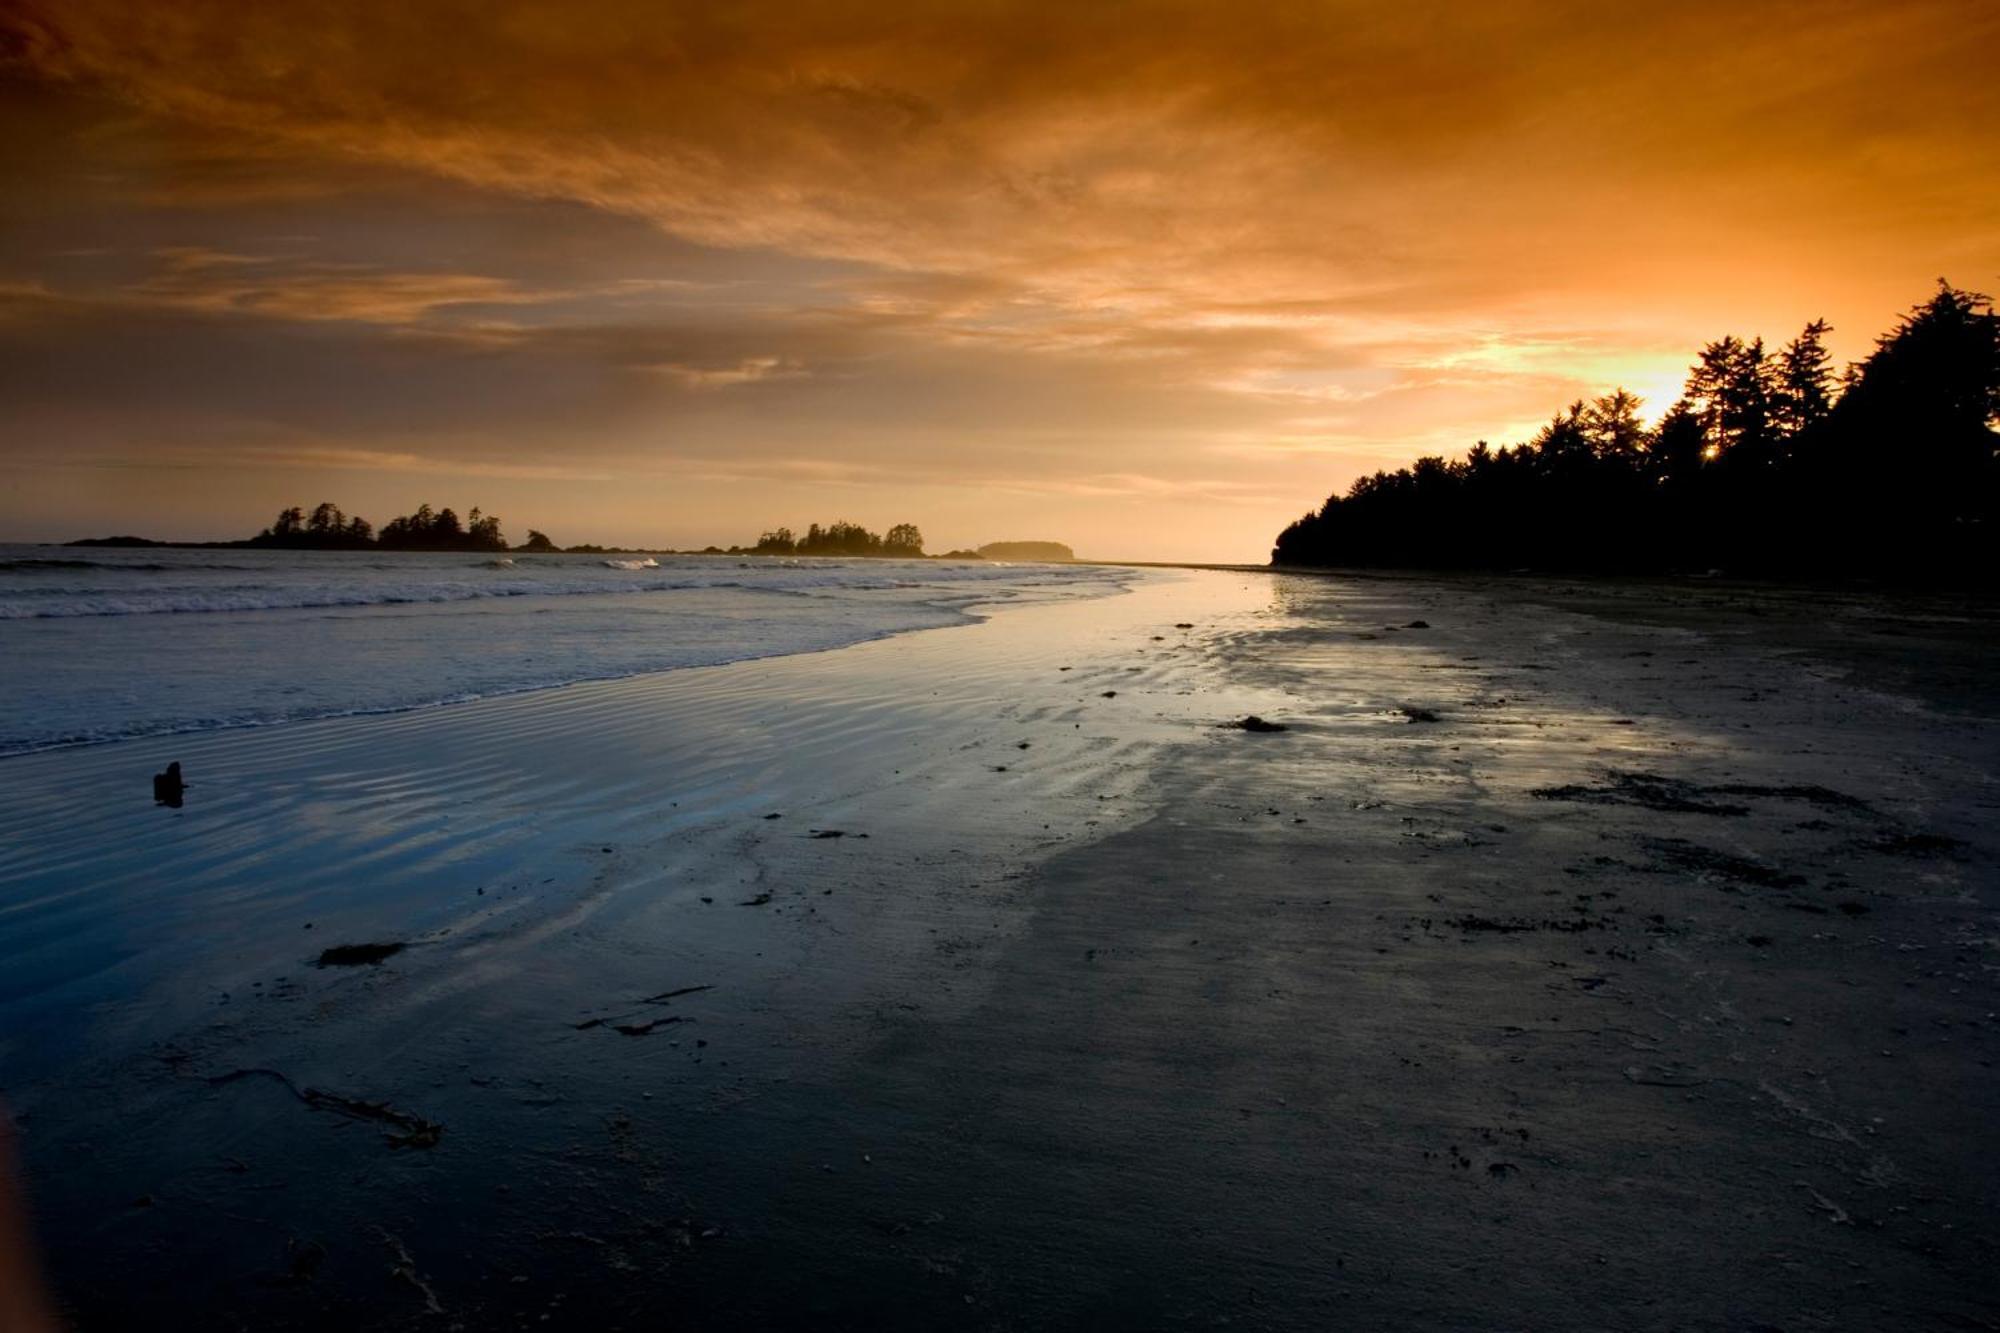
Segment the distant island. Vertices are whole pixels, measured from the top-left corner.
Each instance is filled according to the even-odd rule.
[[[1364,477],[1285,529],[1275,541],[1273,565],[1648,571],[1725,569],[1750,573],[1922,575],[1956,580],[1993,577],[2000,497],[2000,323],[1989,297],[1940,282],[1938,291],[1878,339],[1873,354],[1836,376],[1823,341],[1830,327],[1817,319],[1778,352],[1731,335],[1703,347],[1678,401],[1650,428],[1640,420],[1640,400],[1622,388],[1590,402],[1573,402],[1525,443],[1495,450],[1481,440],[1460,461],[1426,456],[1401,470]]]
[[[428,503],[420,505],[414,513],[391,520],[376,534],[367,519],[347,516],[332,503],[321,503],[309,516],[298,506],[281,511],[272,526],[248,540],[248,545],[294,549],[357,549],[371,547],[384,550],[502,552],[509,550],[498,516],[485,515],[475,506],[464,523],[450,507],[434,511]],[[536,532],[529,539],[553,549],[547,538]]]
[[[543,533],[530,529],[526,543],[510,548],[502,532],[500,519],[473,508],[464,522],[452,508],[433,510],[428,503],[383,525],[379,532],[364,518],[348,515],[337,505],[325,501],[309,512],[296,506],[281,510],[270,526],[248,538],[230,541],[172,542],[127,535],[78,539],[63,544],[70,547],[269,548],[295,550],[370,550],[555,553],[562,551]]]
[[[988,543],[978,548],[976,554],[981,558],[998,561],[1041,562],[1059,563],[1075,561],[1075,552],[1067,544],[1051,541],[1009,541]]]
[[[1048,541],[991,542],[974,550],[955,550],[939,556],[925,556],[922,533],[914,524],[897,524],[880,536],[859,525],[842,520],[826,526],[811,524],[803,536],[797,536],[791,528],[782,527],[763,533],[756,544],[744,551],[732,547],[728,553],[786,556],[845,556],[1013,561],[1070,562],[1076,558],[1072,549],[1063,543]]]
[[[921,530],[909,523],[896,524],[881,535],[846,520],[810,525],[802,537],[786,526],[764,532],[753,546],[707,547],[698,550],[610,547],[593,544],[559,546],[542,532],[530,529],[523,544],[509,546],[499,518],[474,507],[463,521],[451,507],[434,510],[427,502],[376,529],[367,519],[346,514],[338,505],[324,501],[309,512],[298,505],[281,510],[270,526],[246,539],[219,542],[167,542],[130,535],[77,539],[64,544],[71,547],[167,547],[353,551],[357,550],[534,554],[684,554],[689,555],[847,557],[1068,562],[1076,558],[1067,544],[1043,541],[990,543],[975,550],[961,550],[926,556]]]
[[[854,556],[896,558],[920,558],[924,556],[922,534],[915,525],[903,523],[892,526],[885,534],[877,534],[860,525],[839,519],[826,527],[813,522],[803,536],[796,536],[791,528],[781,527],[765,532],[747,554],[786,556]]]

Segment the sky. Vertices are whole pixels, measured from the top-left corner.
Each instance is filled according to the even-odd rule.
[[[58,540],[120,531],[183,540],[248,535],[284,506],[330,500],[379,523],[424,502],[501,514],[511,538],[677,547],[750,542],[765,528],[834,520],[918,524],[933,551],[997,540],[1055,539],[1102,559],[1261,561],[1281,526],[1361,475],[1427,454],[1520,440],[1567,401],[1627,386],[1664,411],[1701,343],[1732,332],[1779,342],[1825,316],[1836,355],[1852,360],[1941,277],[1981,291],[2000,287],[2000,7],[1989,0],[1726,3],[1000,3],[347,0],[0,0],[0,539]]]

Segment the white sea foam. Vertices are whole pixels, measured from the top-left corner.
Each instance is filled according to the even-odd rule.
[[[172,558],[187,553],[168,551],[146,560],[0,559],[0,620],[229,612],[431,604],[480,599],[650,592],[725,587],[784,592],[807,592],[1006,583],[1081,584],[1105,577],[1088,566],[1019,566],[884,560],[747,560],[687,557],[599,560],[559,557],[468,566],[461,557],[410,556],[357,558],[325,553],[256,553],[237,563]]]
[[[1129,574],[1085,566],[999,566],[954,562],[673,557],[613,561],[585,556],[528,557],[502,568],[459,555],[162,550],[57,553],[45,548],[0,549],[0,755],[71,744],[413,708],[580,681],[826,649],[908,630],[963,623],[974,603],[1100,595],[1130,580]]]

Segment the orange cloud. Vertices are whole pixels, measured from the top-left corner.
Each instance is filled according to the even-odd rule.
[[[114,172],[136,207],[178,206],[187,219],[303,214],[395,178],[521,201],[626,220],[787,276],[733,286],[661,271],[554,278],[480,256],[329,258],[337,228],[285,247],[175,243],[147,269],[83,286],[42,260],[0,271],[16,298],[117,299],[190,314],[442,333],[564,376],[592,357],[660,397],[605,449],[788,450],[789,418],[741,416],[748,408],[844,413],[866,467],[907,432],[937,450],[1012,451],[980,473],[1100,499],[1196,485],[1218,453],[1263,469],[1249,491],[1297,497],[1267,517],[1280,522],[1374,459],[1530,424],[1571,394],[1630,384],[1662,404],[1698,340],[1732,329],[1778,336],[1827,313],[1852,351],[1941,270],[1973,283],[2000,264],[2000,82],[1967,53],[2000,48],[2000,10],[1982,0],[1745,4],[1715,0],[1621,9],[1550,0],[1528,5],[1112,0],[1087,5],[465,0],[310,0],[256,8],[210,0],[13,0],[0,14],[0,51],[17,80],[114,105],[152,130]],[[942,357],[952,366],[956,413],[937,406],[922,375]],[[1004,429],[1053,383],[1044,419]]]
[[[534,303],[551,299],[549,294],[526,291],[510,280],[469,274],[387,273],[290,264],[268,257],[221,254],[198,249],[175,249],[163,253],[165,271],[126,290],[128,300],[206,312],[226,312],[290,320],[348,320],[387,325],[410,325],[450,308]]]
[[[1546,272],[1576,258],[1514,249],[1524,233],[1583,241],[1587,259],[1604,259],[1625,238],[1596,236],[1607,223],[1643,238],[1659,215],[1804,216],[1810,204],[1837,204],[1898,223],[1941,208],[1968,221],[1992,198],[1967,170],[1993,164],[2000,92],[1961,52],[1992,47],[2000,25],[1990,5],[1949,0],[1895,6],[1686,4],[1617,15],[1574,6],[1276,4],[1245,9],[1196,2],[1042,6],[727,3],[463,4],[318,3],[256,8],[199,0],[165,6],[126,0],[28,0],[9,22],[18,62],[42,75],[102,85],[146,108],[205,125],[639,214],[704,244],[774,246],[904,268],[1001,275],[1072,305],[1127,299],[1142,287],[1287,297],[1339,294],[1411,257],[1469,277],[1432,234],[1453,216],[1491,230],[1446,227],[1454,242]],[[1632,192],[1669,183],[1700,206]],[[1922,200],[1882,187],[1920,180],[1934,189]]]

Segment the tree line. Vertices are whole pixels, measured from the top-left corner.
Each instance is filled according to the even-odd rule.
[[[1878,338],[1872,354],[1837,375],[1823,342],[1830,326],[1816,319],[1779,350],[1731,335],[1703,347],[1679,398],[1654,426],[1644,424],[1640,400],[1623,389],[1562,409],[1528,441],[1496,450],[1481,440],[1459,461],[1425,456],[1404,469],[1362,477],[1278,536],[1271,560],[1278,565],[1653,570],[1726,568],[1745,572],[1992,576],[2000,504],[2000,322],[1989,297],[1940,282],[1938,291]]]
[[[811,524],[803,537],[797,536],[786,526],[764,532],[751,550],[753,554],[816,556],[860,556],[918,558],[924,555],[922,534],[915,525],[905,523],[894,525],[884,534],[877,534],[860,525],[841,520],[824,527],[816,523]]]
[[[463,521],[453,509],[421,505],[413,513],[393,519],[377,530],[367,519],[348,515],[338,506],[327,501],[309,511],[296,506],[282,510],[270,526],[239,545],[288,549],[434,551],[604,554],[613,549],[594,545],[559,547],[541,532],[531,530],[524,544],[510,548],[498,518],[474,508]],[[914,524],[896,524],[881,535],[844,519],[825,526],[814,522],[801,537],[785,526],[764,533],[754,547],[709,548],[696,554],[838,556],[924,558],[922,533]],[[955,552],[963,558],[978,558],[974,552]]]
[[[464,521],[451,507],[435,510],[423,503],[414,513],[392,519],[378,531],[364,518],[346,515],[338,506],[325,501],[309,513],[297,506],[282,510],[272,524],[247,542],[251,546],[297,549],[504,552],[509,550],[499,519],[474,507]],[[528,541],[519,550],[552,552],[558,549],[544,534],[531,530]]]

